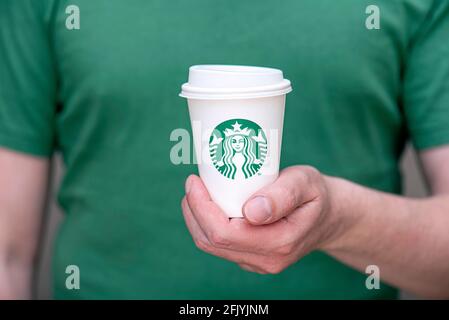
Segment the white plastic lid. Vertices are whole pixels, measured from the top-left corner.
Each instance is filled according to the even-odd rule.
[[[289,93],[292,89],[289,80],[283,78],[283,74],[281,70],[270,68],[260,67],[229,65],[198,65],[189,67],[189,77],[188,82],[182,85],[181,97],[192,99],[235,99],[265,97],[281,95]]]

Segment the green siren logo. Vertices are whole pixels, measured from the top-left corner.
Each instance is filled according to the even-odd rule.
[[[214,166],[224,176],[231,179],[246,179],[252,176],[258,172],[262,166],[265,160],[267,152],[267,139],[261,127],[252,121],[243,119],[232,119],[221,123],[216,127],[211,135],[209,142],[209,149],[211,158]]]

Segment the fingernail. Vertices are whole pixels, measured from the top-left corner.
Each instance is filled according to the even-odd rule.
[[[189,176],[186,181],[185,186],[185,191],[187,195],[190,191],[192,182],[190,181],[192,180],[190,176]]]
[[[271,207],[269,201],[266,197],[261,196],[257,196],[251,200],[245,205],[244,209],[245,217],[251,221],[257,223],[261,223],[265,222],[271,218]]]

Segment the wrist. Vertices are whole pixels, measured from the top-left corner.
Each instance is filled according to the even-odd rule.
[[[327,192],[327,204],[325,208],[325,220],[323,224],[324,228],[324,239],[320,245],[319,249],[327,252],[337,250],[342,250],[346,247],[346,243],[351,232],[357,225],[361,217],[359,211],[353,210],[354,202],[359,196],[358,194],[360,191],[358,186],[344,179],[323,175]]]

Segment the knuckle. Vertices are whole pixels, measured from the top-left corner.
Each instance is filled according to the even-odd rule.
[[[285,207],[290,208],[295,208],[297,205],[297,197],[295,191],[290,188],[283,186],[285,187],[281,187],[280,191],[282,195],[283,199],[283,203]]]
[[[302,166],[298,166],[299,170],[297,172],[299,180],[309,187],[309,191],[316,195],[322,194],[326,192],[324,181],[322,176],[319,170],[314,167],[307,165]]]
[[[305,180],[307,178],[308,174],[308,167],[310,166],[304,165],[296,165],[291,168],[292,172],[297,178],[301,180]]]
[[[301,166],[302,171],[306,174],[312,177],[319,175],[319,171],[314,167],[309,165],[303,165],[305,166]]]
[[[187,201],[186,196],[184,196],[181,201],[181,207],[185,210],[187,206]]]
[[[195,239],[194,241],[197,248],[203,251],[207,251],[206,252],[210,251],[210,248],[208,244],[203,240],[199,239]]]
[[[281,273],[284,269],[284,268],[281,264],[277,263],[269,263],[263,267],[263,271],[268,274],[272,274],[273,275]]]
[[[302,169],[304,176],[306,182],[311,183],[317,182],[320,176],[321,176],[319,171],[315,168],[311,166],[303,166]]]
[[[277,247],[276,253],[281,256],[288,256],[292,254],[293,254],[295,248],[294,248],[293,244],[288,244],[281,246],[278,249]]]
[[[229,240],[224,233],[225,232],[213,231],[215,232],[211,232],[208,237],[212,245],[218,247],[227,247],[230,245],[230,241]]]

